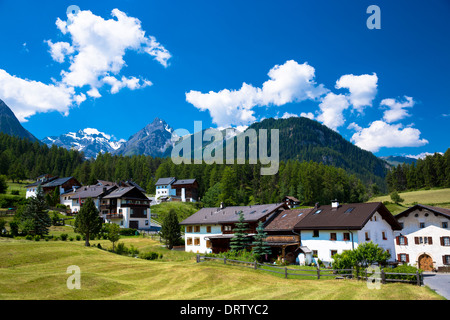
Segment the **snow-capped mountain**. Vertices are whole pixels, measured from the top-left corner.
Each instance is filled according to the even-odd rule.
[[[121,146],[115,153],[128,156],[135,155],[147,155],[155,157],[163,156],[167,155],[173,145],[172,138],[172,134],[174,131],[165,121],[159,118],[155,118],[153,122],[149,124],[135,134],[130,137],[128,141]]]
[[[113,153],[120,148],[125,141],[122,139],[118,141],[111,136],[96,129],[92,128],[86,128],[75,132],[69,132],[58,137],[53,136],[44,138],[41,141],[49,146],[54,144],[67,149],[73,149],[84,152],[85,156],[88,158],[95,158],[99,152],[104,153],[106,152]]]

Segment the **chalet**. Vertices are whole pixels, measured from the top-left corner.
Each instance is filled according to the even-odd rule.
[[[100,212],[100,202],[101,198],[105,196],[114,190],[118,188],[116,185],[110,186],[106,186],[98,184],[94,185],[83,186],[75,190],[74,192],[70,193],[69,199],[72,201],[70,208],[72,212],[77,213],[88,198],[92,198],[97,208]]]
[[[175,194],[176,195],[172,196],[172,201],[193,202],[197,202],[198,200],[198,190],[199,186],[197,181],[195,180],[197,179],[185,179],[183,180],[178,180],[173,183],[172,186],[175,190]]]
[[[292,196],[286,196],[283,200],[283,201],[290,209],[295,208],[299,206],[300,205],[300,201],[296,198]]]
[[[276,216],[266,222],[264,229],[267,234],[266,242],[272,248],[272,254],[269,258],[280,257],[293,264],[300,253],[310,252],[307,247],[303,247],[301,244],[300,234],[294,230],[295,226],[311,211],[311,207],[306,209],[295,209],[282,211]],[[311,263],[311,255],[307,255],[307,264]]]
[[[125,228],[130,228],[142,230],[151,230],[150,215],[151,217],[150,208],[150,200],[137,187],[133,186],[131,187],[120,187],[110,192],[101,198],[99,207],[101,215],[106,223],[115,223]]]
[[[71,190],[75,187],[75,188],[81,186],[77,179],[73,177],[67,177],[61,178],[48,175],[43,175],[38,177],[36,182],[33,183],[26,186],[27,190],[26,194],[26,198],[36,195],[37,188],[40,184],[42,188],[44,193],[44,194],[53,193],[55,189],[58,189],[60,195],[65,193]]]
[[[300,263],[305,263],[310,252],[314,258],[320,259],[326,264],[332,263],[332,256],[337,253],[341,253],[345,250],[350,250],[365,242],[373,242],[383,249],[391,253],[391,262],[394,262],[395,256],[394,231],[400,230],[401,226],[390,212],[381,202],[367,203],[340,204],[334,200],[331,205],[317,205],[308,212],[294,227],[294,231],[300,234],[301,246],[305,248],[298,258]]]
[[[402,227],[400,231],[396,232],[396,248],[397,260],[401,262],[413,265],[425,271],[450,271],[450,231],[449,227],[450,221],[450,209],[417,204],[398,214],[395,217]]]
[[[155,185],[156,187],[156,193],[155,198],[158,202],[159,199],[161,201],[166,200],[172,196],[177,195],[175,194],[176,190],[172,188],[172,184],[176,181],[176,177],[170,177],[166,178],[159,178]]]
[[[203,208],[180,223],[180,225],[185,226],[185,250],[189,252],[206,253],[216,253],[228,251],[230,247],[230,241],[233,236],[233,229],[235,224],[239,219],[240,213],[243,213],[245,221],[248,225],[247,233],[251,236],[256,234],[256,228],[259,222],[264,222],[279,212],[287,208],[284,203],[278,203],[276,204],[271,204],[244,206],[234,206],[226,207],[222,205],[219,207]]]

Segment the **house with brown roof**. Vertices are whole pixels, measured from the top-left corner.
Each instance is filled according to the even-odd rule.
[[[449,227],[450,221],[450,209],[420,204],[417,204],[394,216],[401,225],[402,229],[396,233],[396,250],[397,260],[404,263],[413,265],[425,271],[450,271],[450,231]]]
[[[203,208],[181,222],[180,225],[185,226],[185,249],[187,252],[208,253],[218,253],[230,250],[230,241],[234,235],[233,230],[235,225],[238,221],[241,213],[244,215],[244,219],[248,226],[247,232],[250,237],[255,234],[258,223],[267,221],[273,216],[287,208],[284,203],[278,203],[274,204],[270,204],[243,206],[234,206],[226,207],[222,205],[218,207]]]
[[[394,231],[401,231],[401,226],[390,212],[381,202],[369,203],[363,203],[341,204],[337,201],[333,201],[331,205],[317,205],[308,212],[294,227],[294,231],[300,234],[301,246],[306,249],[298,255],[298,259],[301,264],[307,262],[308,252],[312,253],[313,258],[319,259],[326,264],[332,263],[333,255],[337,253],[341,253],[345,250],[350,250],[365,242],[373,242],[383,249],[389,251],[391,255],[390,261],[395,261],[395,256]]]

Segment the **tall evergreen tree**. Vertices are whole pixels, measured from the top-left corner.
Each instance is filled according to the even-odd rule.
[[[102,220],[92,198],[88,198],[85,202],[76,216],[75,223],[74,222],[75,229],[74,227],[75,232],[79,233],[85,236],[85,246],[90,246],[89,240],[91,235],[95,235],[99,233],[101,229],[102,225]]]
[[[271,253],[271,248],[267,243],[266,239],[268,234],[264,231],[264,227],[262,222],[260,221],[256,229],[257,234],[254,236],[254,240],[252,244],[253,248],[252,247],[252,252],[256,255],[258,260],[261,260],[264,255],[267,255]]]
[[[166,240],[167,249],[171,250],[176,243],[181,237],[180,227],[177,215],[175,209],[170,209],[167,215],[164,216],[160,232],[161,237]]]
[[[248,230],[248,223],[245,222],[245,220],[243,212],[240,212],[238,221],[235,225],[233,232],[234,234],[230,242],[230,246],[231,250],[236,251],[246,250],[249,247],[250,243],[247,230]]]
[[[20,217],[22,223],[27,226],[28,231],[36,235],[44,235],[48,234],[48,230],[52,223],[51,219],[48,214],[47,210],[47,206],[44,195],[41,185],[39,185],[36,192],[36,196],[30,197],[26,206],[23,212]]]

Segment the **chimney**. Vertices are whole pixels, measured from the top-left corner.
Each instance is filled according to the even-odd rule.
[[[224,209],[225,207],[224,203],[222,201],[220,204],[220,209]]]
[[[339,201],[335,199],[336,200],[332,200],[332,208],[338,208],[339,206]]]
[[[315,208],[319,208],[320,206],[319,202],[316,202],[315,204]]]

